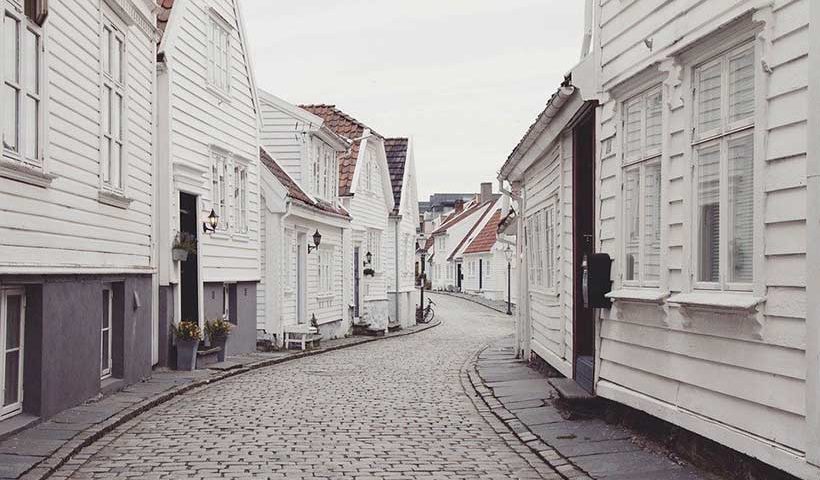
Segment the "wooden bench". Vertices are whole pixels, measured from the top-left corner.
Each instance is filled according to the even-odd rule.
[[[290,349],[292,345],[297,345],[303,350],[309,348],[319,347],[322,336],[318,333],[318,329],[312,327],[307,324],[298,324],[283,327],[283,345],[286,350]]]

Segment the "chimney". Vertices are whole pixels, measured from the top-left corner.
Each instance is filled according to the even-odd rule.
[[[479,200],[482,204],[487,202],[491,202],[493,199],[493,190],[491,182],[481,183],[480,190],[480,196]]]
[[[457,199],[454,203],[454,207],[455,213],[459,213],[463,211],[464,207],[464,201],[461,199]]]

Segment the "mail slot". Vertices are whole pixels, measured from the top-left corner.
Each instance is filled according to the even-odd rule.
[[[593,308],[611,308],[611,301],[605,295],[611,291],[612,287],[612,282],[610,278],[612,259],[607,253],[597,253],[589,256],[588,265],[588,277],[587,282],[589,306]]]

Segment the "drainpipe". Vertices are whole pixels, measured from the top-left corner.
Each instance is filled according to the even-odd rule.
[[[399,264],[400,266],[399,257],[399,226],[401,217],[395,217],[395,239],[394,243],[395,245],[394,249],[395,265],[395,316],[397,322],[401,325],[399,314],[400,310],[399,305]]]

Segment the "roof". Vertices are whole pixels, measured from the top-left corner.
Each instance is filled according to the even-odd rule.
[[[360,146],[361,139],[366,129],[375,135],[382,137],[368,127],[351,116],[338,109],[335,105],[317,104],[313,105],[298,105],[303,109],[322,118],[328,128],[338,135],[352,143],[350,150],[338,156],[339,164],[339,196],[349,196]]]
[[[260,160],[286,189],[290,198],[301,203],[310,208],[346,218],[350,218],[349,213],[343,209],[327,202],[316,200],[310,197],[278,164],[263,148],[260,148]]]
[[[157,17],[157,27],[160,32],[160,40],[164,33],[174,4],[174,0],[161,0],[158,2]]]
[[[407,157],[409,141],[407,138],[391,138],[385,140],[385,148],[394,199],[394,211],[398,211],[400,207],[400,203],[403,185],[404,174]]]
[[[445,233],[448,229],[457,224],[483,207],[484,207],[488,204],[480,204],[476,203],[460,212],[454,212],[435,230],[431,234],[431,236],[441,233]]]
[[[497,232],[498,226],[501,221],[501,210],[498,208],[479,233],[464,252],[464,254],[481,253],[486,253],[491,251],[497,240],[498,235]]]
[[[495,204],[495,202],[485,202],[478,207],[485,210],[484,211],[476,222],[472,226],[453,251],[447,260],[449,261],[454,259],[456,255],[462,248],[469,239],[478,226],[479,226]]]

